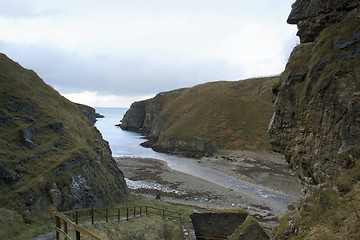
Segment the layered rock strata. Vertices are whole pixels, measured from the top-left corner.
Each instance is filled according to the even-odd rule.
[[[334,1],[300,0],[295,3],[287,22],[298,25],[301,44],[294,48],[288,63],[281,79],[282,83],[278,85],[278,92],[273,119],[269,130],[271,142],[275,151],[284,153],[292,168],[296,170],[302,180],[315,184],[334,180],[345,169],[352,168],[360,155],[360,31],[359,1]]]

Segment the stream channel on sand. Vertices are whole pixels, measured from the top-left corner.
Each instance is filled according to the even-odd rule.
[[[200,191],[206,189],[213,190],[218,187],[226,190],[233,195],[237,193],[244,196],[237,199],[243,198],[243,204],[237,204],[241,207],[246,207],[244,203],[251,204],[255,206],[259,205],[272,212],[275,215],[282,215],[286,210],[288,203],[296,199],[296,194],[288,194],[246,181],[233,175],[229,175],[224,171],[203,164],[199,164],[201,160],[180,157],[156,152],[149,148],[145,148],[139,145],[145,140],[141,134],[125,131],[114,125],[119,123],[127,109],[123,108],[96,108],[97,112],[105,116],[105,118],[98,119],[95,125],[101,132],[104,139],[108,141],[112,150],[113,157],[118,161],[119,168],[123,171],[126,180],[130,189],[137,189],[146,184],[147,179],[142,178],[141,181],[134,180],[134,174],[127,174],[128,171],[133,171],[131,164],[140,161],[144,162],[149,161],[148,165],[141,166],[148,171],[149,166],[154,166],[154,160],[163,161],[162,165],[166,166],[158,169],[157,173],[162,172],[166,167],[168,172],[176,174],[181,174],[180,179],[190,178],[193,183],[202,183]],[[161,190],[161,180],[156,188]],[[150,179],[147,188],[153,186]],[[189,205],[197,205],[195,204],[189,201]],[[187,197],[182,203],[186,204]],[[168,186],[163,186],[165,191]],[[124,159],[124,164],[120,163]],[[127,168],[125,161],[128,164]],[[172,178],[170,173],[170,180]],[[136,186],[137,182],[139,186]]]

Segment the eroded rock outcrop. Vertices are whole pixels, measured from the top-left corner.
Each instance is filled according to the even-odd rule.
[[[338,0],[325,0],[321,1],[317,0],[297,0],[294,4],[291,12],[288,18],[287,22],[290,24],[297,24],[298,28],[298,32],[297,35],[299,36],[302,43],[313,42],[324,29],[336,23],[341,21],[346,18],[350,18],[356,16],[358,13],[358,9],[360,4],[358,0],[348,0],[344,1]]]
[[[293,51],[280,81],[276,84],[273,92],[278,94],[275,104],[275,112],[269,127],[270,139],[274,150],[284,154],[291,167],[296,171],[305,184],[302,195],[296,205],[281,221],[276,233],[276,239],[291,239],[294,234],[296,239],[358,239],[360,235],[358,224],[358,220],[352,221],[358,217],[359,212],[354,206],[359,204],[360,156],[360,22],[360,6],[359,1],[315,0],[298,0],[293,6],[288,22],[298,26],[298,32],[301,42]]]
[[[270,130],[271,142],[275,151],[284,153],[291,166],[297,171],[301,179],[316,183],[321,183],[334,178],[344,169],[353,167],[356,159],[360,157],[360,71],[358,67],[360,62],[360,25],[358,1],[299,1],[294,6],[289,18],[291,23],[297,23],[299,27],[299,36],[303,43],[294,48],[286,68],[282,76],[282,81],[275,105],[275,113]],[[334,16],[320,28],[316,27],[318,22],[322,22],[324,15]],[[315,34],[310,34],[302,31],[303,24]]]
[[[103,140],[101,134],[93,125],[96,115],[95,110],[90,107],[75,104],[67,100],[46,84],[32,70],[27,70],[0,53],[0,71],[1,75],[0,88],[0,206],[10,212],[16,212],[27,219],[34,215],[51,207],[57,210],[65,210],[90,207],[103,207],[116,203],[121,203],[127,197],[127,188],[122,174],[111,155],[111,151],[107,142]]]
[[[86,118],[93,124],[95,124],[97,118],[103,118],[104,116],[98,113],[96,113],[95,109],[89,106],[81,104],[77,104],[79,108]]]

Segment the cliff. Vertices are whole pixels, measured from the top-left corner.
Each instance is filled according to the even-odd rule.
[[[244,149],[270,151],[269,137],[266,130],[273,111],[271,86],[277,81],[279,77],[270,77],[231,82],[214,82],[198,85],[194,87],[161,93],[148,100],[133,103],[122,119],[121,129],[140,132],[149,137],[149,141],[144,145],[150,146],[157,151],[174,153],[194,157],[205,155],[210,155],[220,149]]]
[[[95,124],[97,118],[103,118],[104,116],[98,113],[96,113],[95,109],[89,106],[81,104],[77,104],[80,110],[90,122],[91,124]]]
[[[49,209],[62,210],[91,207],[102,207],[117,203],[121,203],[127,195],[127,188],[122,174],[111,155],[111,151],[108,144],[89,120],[88,115],[81,111],[79,106],[67,100],[46,84],[32,70],[26,70],[3,54],[0,54],[0,172],[0,212],[2,216],[7,216],[12,219],[10,224],[8,219],[0,217],[0,238],[6,238],[20,233],[25,226],[35,221],[37,215],[41,214]],[[92,112],[91,108],[86,108]]]
[[[301,198],[296,208],[289,212],[278,229],[276,237],[282,239],[359,239],[360,235],[358,224],[360,209],[359,192],[360,169],[359,164],[360,148],[360,1],[310,0],[299,0],[294,4],[288,20],[289,24],[297,24],[299,30],[297,34],[300,38],[301,44],[294,48],[285,70],[274,88],[277,98],[275,104],[275,112],[269,129],[270,135],[270,140],[274,150],[284,154],[291,167],[295,170],[306,185]]]
[[[307,179],[315,183],[321,183],[331,178],[336,178],[337,174],[344,169],[353,167],[356,159],[360,156],[360,121],[359,117],[360,107],[360,49],[360,23],[358,10],[359,2],[351,1],[344,2],[334,1],[299,1],[294,6],[288,21],[292,23],[297,23],[299,27],[298,35],[303,43],[294,48],[285,70],[281,77],[274,115],[273,122],[270,129],[271,142],[275,151],[284,153],[291,166],[297,171],[301,179]],[[323,25],[320,24],[324,18],[330,20]],[[308,42],[316,36],[313,42]],[[328,9],[340,9],[332,11]],[[328,7],[323,9],[323,5]]]

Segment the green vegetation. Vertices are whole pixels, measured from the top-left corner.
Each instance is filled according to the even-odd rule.
[[[314,82],[311,91],[311,96],[316,95],[326,79],[330,78],[334,73],[334,71],[351,72],[353,71],[354,67],[360,64],[359,58],[345,61],[338,61],[345,57],[348,52],[339,50],[334,48],[334,38],[347,38],[360,31],[360,19],[346,19],[323,30],[315,42],[301,44],[296,47],[291,56],[285,70],[280,77],[281,80],[273,85],[273,89],[278,90],[289,74],[293,75],[293,80],[295,74],[299,76],[295,85],[295,89],[297,101],[296,101],[299,106],[304,106],[306,103],[306,96],[309,80],[316,74],[320,73],[320,76],[316,76],[316,82]]]
[[[264,239],[268,238],[268,236],[262,229],[256,219],[250,216],[249,216],[245,219],[244,223],[239,226],[234,233],[234,234],[229,237],[229,240],[248,239],[249,235],[252,235],[251,239]]]
[[[125,206],[129,206],[129,220],[126,222],[126,211],[123,204],[119,205],[114,204],[114,208],[108,208],[109,219],[109,223],[105,223],[105,209],[95,209],[95,225],[90,224],[90,211],[80,212],[79,215],[79,223],[88,231],[104,239],[182,239],[182,232],[180,226],[180,222],[178,218],[172,218],[168,216],[180,217],[176,214],[171,214],[174,213],[178,213],[182,215],[190,215],[195,209],[191,207],[178,205],[165,202],[158,200],[135,195],[129,195],[125,202]],[[132,206],[149,206],[148,212],[148,216],[145,216],[145,207],[142,208],[142,217],[139,217],[140,211],[140,207],[136,207],[137,218],[132,218],[134,212]],[[161,209],[165,209],[170,211],[173,213],[169,213],[165,212],[165,219],[161,218],[163,213]],[[118,222],[118,213],[117,208],[123,209],[120,211],[122,221]],[[67,216],[75,223],[75,215],[70,216],[69,213]],[[69,231],[70,236],[74,236],[74,231]],[[82,238],[87,239],[85,234],[81,234]]]
[[[360,239],[360,184],[358,181],[349,192],[343,195],[336,191],[332,190],[330,186],[325,185],[318,188],[315,187],[307,194],[308,198],[300,202],[301,210],[290,212],[282,218],[276,232],[277,239],[279,239],[286,235],[291,236],[290,239],[311,239],[315,240],[330,239]],[[293,230],[298,234],[292,236],[292,232],[288,232],[289,222],[293,223]]]
[[[230,82],[221,81],[202,84],[192,88],[176,90],[163,94],[161,111],[159,117],[164,123],[159,141],[160,143],[175,139],[186,142],[198,141],[209,142],[216,145],[216,149],[242,149],[270,151],[269,137],[267,133],[267,127],[273,113],[273,103],[272,86],[280,77],[259,78]],[[155,120],[150,126],[156,124]]]
[[[1,211],[0,224],[0,238],[27,239],[47,229],[50,216],[49,212],[53,209],[69,209],[80,204],[110,204],[115,201],[120,202],[125,198],[127,191],[123,177],[111,155],[108,144],[102,139],[101,135],[82,113],[77,105],[67,100],[40,79],[33,71],[24,69],[18,64],[7,58],[4,54],[0,54],[0,175],[0,201]],[[71,194],[70,185],[74,183],[75,176],[86,182],[84,186],[89,188],[87,199],[77,203],[76,194]],[[57,195],[62,194],[57,199],[50,196],[51,189],[55,189]]]
[[[347,192],[351,191],[351,190],[354,185],[355,184],[360,181],[360,161],[359,159],[355,161],[355,166],[339,176],[337,183],[337,186],[340,192]],[[351,158],[351,156],[342,156],[345,158]]]
[[[49,223],[54,221],[51,217],[51,209],[41,211],[32,216],[7,209],[4,208],[0,208],[0,228],[1,226],[0,235],[0,239],[12,239],[17,240],[30,239],[42,233],[52,231],[53,229]]]
[[[292,4],[292,8],[296,7],[299,3],[301,1],[299,0],[295,0],[297,1]]]
[[[118,223],[97,223],[93,225],[86,225],[85,228],[105,240],[129,239],[167,239],[182,240],[182,232],[179,221],[172,221],[163,219],[157,215],[152,217],[144,217],[132,219]]]
[[[124,204],[128,206],[149,206],[162,209],[166,209],[175,212],[182,214],[191,213],[195,210],[194,207],[178,205],[179,204],[174,204],[155,199],[153,199],[137,195],[134,195],[130,194],[125,201]]]

